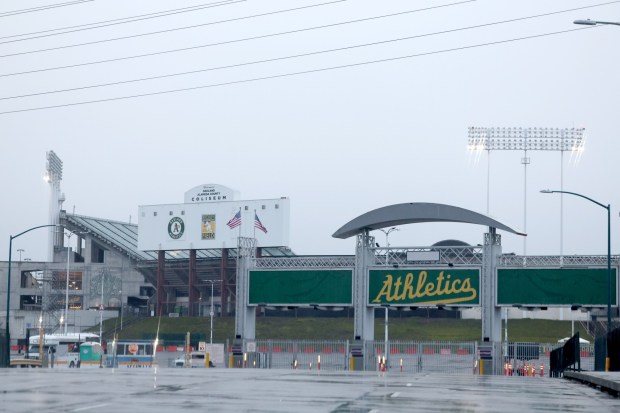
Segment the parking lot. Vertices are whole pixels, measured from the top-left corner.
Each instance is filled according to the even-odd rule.
[[[7,369],[0,371],[1,412],[29,412],[35,411],[58,412],[159,412],[194,411],[251,412],[432,412],[567,412],[611,412],[620,410],[620,400],[596,389],[573,381],[545,377],[467,376],[429,373],[413,374],[387,373],[250,369],[183,369],[160,368],[154,369]]]

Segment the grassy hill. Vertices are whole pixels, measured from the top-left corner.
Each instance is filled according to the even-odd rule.
[[[256,339],[299,339],[340,340],[353,339],[353,318],[277,317],[256,317]],[[459,341],[476,341],[481,339],[481,321],[456,319],[413,317],[401,318],[394,317],[389,320],[389,340]],[[124,329],[120,331],[120,319],[109,319],[104,324],[104,330],[110,338],[115,330],[119,338],[138,339],[153,337],[159,328],[160,337],[182,336],[189,331],[194,338],[201,337],[208,340],[210,333],[210,317],[195,317],[163,318],[152,317],[144,319],[124,319]],[[524,319],[508,321],[508,340],[512,342],[528,342],[555,343],[561,338],[571,336],[571,321],[558,321]],[[213,342],[223,342],[234,339],[234,317],[216,317],[213,321]],[[384,320],[377,318],[375,322],[375,339],[382,340],[384,336]],[[581,337],[592,341],[580,324],[575,322],[575,331],[579,331]],[[502,326],[502,339],[505,330]]]

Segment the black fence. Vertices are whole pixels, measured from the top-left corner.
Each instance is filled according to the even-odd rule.
[[[607,356],[609,359],[609,371],[620,371],[620,329],[616,328],[607,334]]]
[[[607,339],[606,335],[603,335],[595,338],[595,356],[594,371],[605,371],[606,367],[607,343]]]
[[[550,377],[560,377],[565,370],[570,370],[581,371],[581,367],[579,334],[578,332],[566,342],[564,346],[551,351],[550,356]]]

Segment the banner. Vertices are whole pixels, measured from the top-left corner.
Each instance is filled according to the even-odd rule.
[[[479,269],[461,269],[445,268],[443,269],[427,269],[369,270],[369,276],[368,305],[375,305],[388,304],[398,306],[419,306],[443,304],[452,306],[457,305],[479,305],[479,295],[480,273]]]

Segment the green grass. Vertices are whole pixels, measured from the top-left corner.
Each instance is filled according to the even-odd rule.
[[[256,317],[256,339],[290,339],[345,340],[353,338],[353,318],[275,317]],[[391,317],[389,321],[389,339],[394,340],[454,341],[477,341],[481,339],[481,320],[411,317],[405,318]],[[571,336],[571,321],[562,321],[522,319],[508,321],[508,340],[512,342],[527,342],[556,343],[560,338]],[[186,332],[208,339],[210,332],[210,317],[184,317],[174,318],[162,317],[159,326],[160,337],[183,336]],[[120,331],[118,319],[107,320],[104,324],[104,331],[113,331],[115,327],[119,338],[132,339],[140,339],[154,336],[157,331],[159,318],[151,317],[128,325]],[[234,339],[234,317],[215,317],[213,324],[213,342],[223,342]],[[384,336],[384,320],[377,317],[375,321],[375,338],[381,340]],[[579,331],[581,337],[592,341],[580,324],[575,322],[575,331]],[[504,336],[504,329],[502,325],[502,340]],[[98,332],[98,327],[92,330]]]

